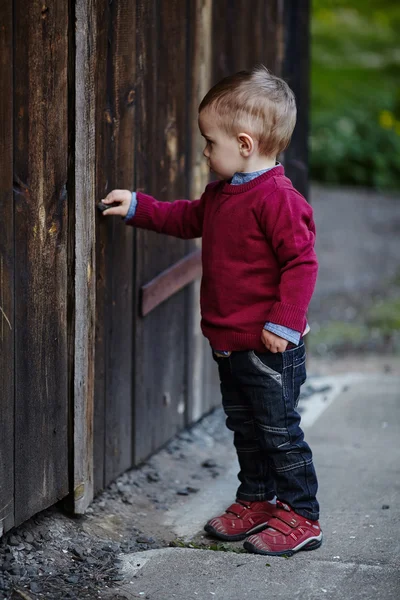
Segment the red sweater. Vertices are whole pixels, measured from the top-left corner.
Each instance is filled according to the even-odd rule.
[[[268,320],[303,333],[306,323],[306,314],[316,282],[318,266],[314,250],[315,232],[312,209],[301,194],[294,189],[289,179],[285,177],[283,167],[279,166],[242,185],[231,185],[224,180],[208,184],[200,200],[190,201],[160,202],[138,191],[136,214],[127,224],[186,239],[202,237],[202,267],[201,297],[202,331],[213,348],[228,348],[232,350],[266,350],[260,338],[264,325]]]

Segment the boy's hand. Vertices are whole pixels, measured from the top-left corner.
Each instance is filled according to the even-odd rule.
[[[266,348],[273,353],[280,353],[285,351],[287,347],[289,342],[283,338],[267,330],[263,329],[261,339]]]
[[[108,194],[105,199],[101,200],[104,205],[118,203],[118,206],[114,206],[103,211],[103,215],[109,216],[115,215],[123,217],[126,217],[130,206],[132,196],[132,192],[128,190],[123,190],[115,189]]]

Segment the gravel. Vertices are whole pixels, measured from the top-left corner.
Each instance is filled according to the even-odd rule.
[[[124,581],[119,569],[122,554],[169,546],[175,535],[164,526],[164,513],[178,502],[183,502],[218,475],[217,464],[213,456],[223,457],[232,453],[231,434],[224,425],[225,418],[221,410],[216,410],[191,429],[180,434],[145,464],[122,475],[95,499],[84,517],[70,517],[61,510],[61,506],[55,506],[35,516],[20,526],[6,533],[0,541],[0,600],[37,600],[44,597],[53,600],[80,600],[104,598],[113,590],[113,600],[119,596],[114,591]]]

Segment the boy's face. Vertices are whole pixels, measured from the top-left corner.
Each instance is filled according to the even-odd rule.
[[[218,178],[223,180],[232,178],[234,173],[242,171],[245,166],[244,159],[240,152],[240,145],[239,141],[235,135],[230,135],[220,128],[212,111],[206,109],[199,114],[199,128],[206,141],[206,146],[203,152],[210,170],[216,174]]]

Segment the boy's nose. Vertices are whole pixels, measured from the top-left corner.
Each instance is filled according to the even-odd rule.
[[[206,147],[203,152],[203,156],[206,158],[210,157],[209,156],[207,149]]]

